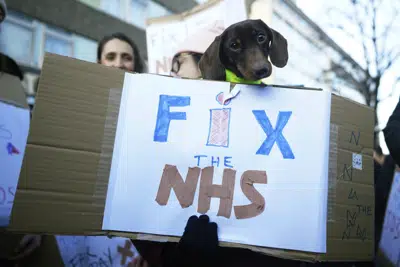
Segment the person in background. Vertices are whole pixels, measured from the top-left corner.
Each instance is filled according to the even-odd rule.
[[[0,229],[0,266],[16,266],[19,262],[23,261],[23,262],[27,261],[29,257],[40,245],[42,239],[40,235],[24,235],[11,233],[4,229]],[[23,73],[16,62],[12,59],[4,54],[0,53],[0,75],[7,74],[18,77],[18,78],[22,83],[23,77]],[[1,1],[0,4],[1,7]]]
[[[396,164],[400,166],[400,101],[399,101],[395,109],[390,117],[386,126],[384,130],[383,131],[387,147],[388,147],[390,154],[393,158],[396,163]]]
[[[97,62],[102,65],[118,68],[122,69],[126,71],[141,73],[144,72],[144,64],[140,56],[139,50],[133,41],[123,33],[113,33],[113,34],[103,37],[101,41],[99,42],[97,50]],[[133,267],[149,267],[149,263],[140,256],[137,256],[132,262]],[[128,239],[130,242],[133,242]]]
[[[221,34],[225,29],[222,21],[215,21],[215,22],[202,29],[201,29],[194,34],[188,37],[179,47],[172,60],[170,75],[174,77],[186,78],[193,79],[197,79],[201,78],[201,72],[198,66],[199,61],[206,50],[211,44],[217,36]]]
[[[3,20],[4,21],[5,18],[7,13],[7,9],[6,5],[5,0],[0,0],[0,24]]]
[[[122,33],[113,33],[113,34],[106,36],[99,42],[97,50],[97,61],[98,63],[106,66],[115,67],[126,70],[127,71],[140,73],[144,72],[144,64],[142,60],[138,49],[134,42],[128,37]]]

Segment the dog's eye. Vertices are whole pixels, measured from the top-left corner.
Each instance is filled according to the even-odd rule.
[[[232,42],[230,45],[230,47],[232,50],[236,50],[240,49],[240,43],[236,42]]]
[[[261,34],[260,33],[257,37],[257,41],[260,43],[263,43],[266,39],[265,35]]]

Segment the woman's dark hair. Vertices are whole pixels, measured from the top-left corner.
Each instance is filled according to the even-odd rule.
[[[144,65],[142,59],[141,59],[139,51],[135,43],[128,37],[125,34],[117,32],[110,35],[108,35],[102,38],[98,45],[97,52],[97,61],[100,62],[101,60],[101,55],[103,51],[104,45],[109,41],[114,39],[118,39],[127,43],[130,45],[133,51],[134,61],[134,72],[138,72],[140,73],[144,71]]]
[[[11,58],[1,53],[0,54],[0,75],[1,73],[5,73],[15,76],[17,76],[22,82],[23,78],[23,73],[17,63]]]

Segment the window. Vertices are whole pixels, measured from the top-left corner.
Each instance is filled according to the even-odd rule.
[[[67,39],[61,38],[55,35],[54,35],[47,33],[45,39],[45,52],[48,52],[71,57],[73,53],[72,48],[72,42]]]
[[[0,51],[17,61],[25,64],[30,65],[34,64],[34,36],[35,28],[32,22],[14,18],[10,14],[4,22],[0,26]]]
[[[150,1],[148,7],[147,19],[148,18],[153,18],[165,16],[174,14],[168,10],[168,9],[153,1]]]
[[[128,14],[127,19],[128,21],[136,26],[141,28],[145,28],[146,26],[147,9],[148,5],[148,1],[144,0],[129,0],[130,2],[130,14]]]
[[[129,9],[131,13],[127,15],[127,21],[133,24],[138,27],[142,28],[146,28],[146,23],[147,19],[152,18],[160,17],[172,14],[169,10],[164,7],[153,1],[147,0],[127,0],[130,1]]]
[[[57,54],[64,56],[72,57],[73,55],[73,42],[72,38],[70,34],[60,29],[52,28],[46,25],[44,33],[43,48],[43,54],[41,57],[41,62],[43,59],[45,51],[46,52]]]
[[[105,12],[119,18],[122,18],[122,11],[121,13],[122,8],[121,1],[124,1],[122,0],[102,0],[101,3],[101,9]]]

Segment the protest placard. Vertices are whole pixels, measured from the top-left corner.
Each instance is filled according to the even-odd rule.
[[[197,7],[192,10],[179,15],[175,15],[162,18],[152,19],[148,20],[148,25],[146,31],[149,72],[166,75],[170,74],[172,58],[179,48],[182,43],[188,38],[196,39],[196,32],[211,25],[222,22],[225,28],[232,24],[246,19],[247,17],[244,0],[214,0]]]
[[[396,266],[398,266],[400,262],[400,197],[400,172],[396,172],[393,180],[389,197],[387,204],[384,222],[379,247],[381,251],[390,262]]]
[[[0,92],[0,227],[6,227],[9,223],[15,194],[18,182],[28,136],[30,115],[29,109],[25,108],[26,103],[22,86],[18,78],[7,74],[2,74],[0,81],[1,85]],[[15,101],[17,95],[19,100]],[[22,101],[19,96],[22,94]]]
[[[110,235],[164,242],[177,242],[183,232],[188,216],[205,213],[219,225],[220,246],[245,248],[277,257],[314,261],[368,261],[374,258],[374,173],[372,156],[373,146],[374,113],[373,109],[336,95],[313,88],[272,85],[265,87],[233,84],[215,81],[179,79],[151,74],[130,74],[125,78],[125,71],[48,53],[44,62],[38,98],[14,203],[10,228],[14,231],[58,235]],[[241,89],[236,97],[221,103],[231,87]],[[118,176],[114,157],[122,158]],[[178,96],[177,100],[163,96],[160,108],[160,95]],[[105,228],[107,217],[115,227]],[[125,126],[117,121],[125,117]],[[225,174],[227,187],[222,186]],[[128,92],[133,95],[121,97]],[[324,161],[329,156],[329,164]]]
[[[139,255],[136,249],[133,245],[130,239],[118,237],[111,238],[104,236],[57,236],[56,238],[62,259],[66,267],[111,267],[133,267],[132,261]]]

